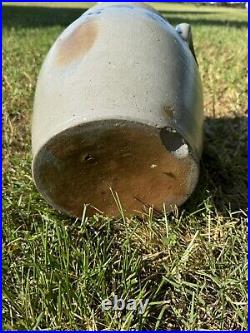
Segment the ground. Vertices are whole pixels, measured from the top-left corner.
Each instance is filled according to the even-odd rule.
[[[82,220],[71,219],[53,210],[41,197],[33,184],[31,172],[31,140],[30,133],[32,106],[37,76],[42,62],[51,45],[61,31],[82,13],[87,4],[47,4],[42,6],[26,3],[3,5],[3,328],[8,330],[39,329],[77,330],[82,329],[116,329],[247,330],[247,51],[247,10],[188,5],[156,3],[155,7],[173,24],[187,22],[192,24],[194,43],[204,90],[205,111],[204,150],[201,162],[201,176],[196,190],[186,204],[172,213],[153,216],[151,210],[142,218],[127,218],[121,208],[121,218],[114,220],[100,215],[88,220],[83,214]],[[113,299],[114,295],[125,298],[150,299],[144,315],[130,311],[103,311],[100,304],[103,299]]]

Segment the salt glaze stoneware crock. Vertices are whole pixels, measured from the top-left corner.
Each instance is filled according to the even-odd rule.
[[[100,3],[87,11],[62,32],[51,48],[44,62],[38,78],[35,97],[32,130],[33,168],[33,178],[38,189],[46,200],[58,210],[72,216],[81,217],[86,203],[88,216],[101,212],[109,216],[118,216],[118,209],[111,191],[116,192],[127,215],[145,211],[150,206],[160,211],[165,206],[168,210],[185,202],[195,188],[199,172],[199,162],[202,146],[203,106],[201,82],[192,42],[190,25],[183,23],[174,28],[157,11],[143,3]]]

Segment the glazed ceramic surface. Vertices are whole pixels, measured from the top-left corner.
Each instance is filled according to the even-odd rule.
[[[146,5],[135,3],[104,3],[91,8],[62,32],[51,48],[44,62],[38,79],[35,97],[32,129],[33,175],[37,188],[52,206],[72,216],[81,216],[84,204],[88,204],[88,211],[90,215],[98,211],[111,216],[119,214],[110,189],[117,192],[126,212],[130,214],[141,212],[151,206],[157,209],[162,209],[164,203],[168,210],[175,205],[180,205],[187,199],[194,189],[198,178],[202,141],[203,110],[202,99],[202,88],[198,68],[194,54],[190,26],[184,24],[174,28],[158,13]]]

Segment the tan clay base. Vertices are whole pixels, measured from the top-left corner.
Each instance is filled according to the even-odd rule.
[[[117,192],[126,214],[138,214],[138,212],[147,211],[149,206],[153,206],[155,209],[162,210],[164,202],[167,209],[171,209],[171,205],[179,205],[183,203],[194,189],[198,176],[198,169],[190,154],[177,158],[174,153],[167,150],[161,139],[160,130],[153,127],[132,122],[111,120],[95,122],[71,128],[59,134],[50,140],[36,155],[33,166],[33,175],[38,188],[48,202],[57,209],[75,217],[81,217],[83,212],[84,204],[89,204],[87,214],[92,215],[99,211],[109,216],[117,216],[119,213],[110,189]]]

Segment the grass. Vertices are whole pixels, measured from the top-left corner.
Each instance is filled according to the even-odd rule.
[[[75,220],[59,214],[47,205],[35,188],[31,176],[31,154],[30,123],[36,79],[43,59],[55,39],[64,28],[83,12],[76,4],[50,8],[45,7],[23,6],[11,4],[3,7],[3,219],[3,326],[4,330],[47,329],[69,330],[90,329],[116,329],[247,330],[247,13],[240,9],[222,8],[175,4],[155,4],[172,23],[188,22],[192,24],[195,47],[204,88],[205,112],[205,138],[200,180],[195,192],[186,204],[172,213],[153,216],[151,209],[142,219],[135,218],[129,219],[121,212],[121,218],[114,220],[98,215],[90,219]],[[112,299],[115,294],[126,299],[150,299],[144,315],[129,311],[102,311],[101,301],[107,298]]]

